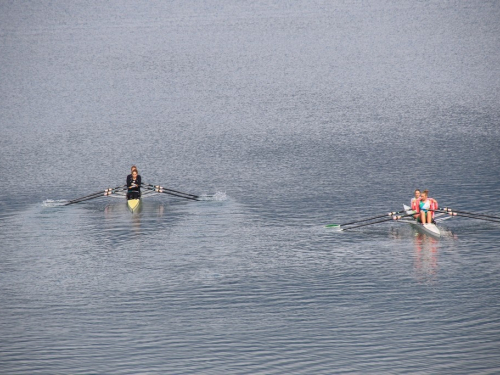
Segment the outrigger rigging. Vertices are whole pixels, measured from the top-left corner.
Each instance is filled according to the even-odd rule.
[[[481,213],[475,213],[457,210],[450,208],[440,208],[431,211],[435,212],[434,223],[427,223],[423,224],[417,221],[412,217],[417,213],[409,207],[403,204],[404,210],[396,212],[391,212],[381,215],[361,219],[340,224],[329,224],[324,227],[331,228],[335,228],[344,231],[380,223],[391,221],[395,221],[410,224],[419,231],[438,237],[442,234],[436,224],[437,224],[454,216],[459,216],[498,223],[500,223],[500,217]]]
[[[170,195],[191,200],[200,201],[200,196],[179,191],[167,188],[157,185],[142,183],[141,185],[145,190],[143,195],[155,193],[161,193]],[[90,200],[104,196],[110,196],[114,194],[122,196],[126,196],[127,185],[122,185],[112,188],[108,188],[102,191],[100,191],[78,198],[69,201],[64,204],[65,206]],[[137,199],[131,199],[127,200],[127,205],[132,212],[137,211],[139,207],[141,202],[141,198]]]

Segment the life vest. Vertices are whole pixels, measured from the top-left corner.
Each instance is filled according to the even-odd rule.
[[[435,199],[431,198],[428,198],[429,202],[430,200],[430,205],[429,210],[431,210],[432,214],[433,219],[434,217],[435,210],[439,209],[438,208],[438,203]]]
[[[411,209],[417,213],[421,212],[420,211],[419,202],[420,204],[420,199],[412,198],[411,201]]]

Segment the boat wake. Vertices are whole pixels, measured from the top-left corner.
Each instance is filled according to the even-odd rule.
[[[204,201],[225,201],[227,200],[227,196],[225,192],[217,192],[213,195],[201,194],[198,199]]]
[[[67,200],[56,200],[48,199],[42,202],[42,204],[43,207],[56,207],[63,206],[69,201]]]

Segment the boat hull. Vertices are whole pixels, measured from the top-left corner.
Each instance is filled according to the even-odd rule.
[[[133,213],[138,211],[140,207],[141,201],[140,199],[128,199],[127,202],[128,209]]]
[[[439,228],[433,223],[429,223],[423,224],[418,222],[412,218],[407,217],[401,221],[409,223],[413,228],[414,228],[420,232],[423,233],[436,237],[440,237],[441,234]],[[409,206],[403,205],[404,209],[405,209],[407,214],[410,215],[414,213]],[[436,218],[437,216],[442,214],[438,214],[437,213]]]
[[[409,224],[418,231],[435,237],[440,237],[441,235],[439,228],[434,224],[430,223],[423,224],[414,222]]]

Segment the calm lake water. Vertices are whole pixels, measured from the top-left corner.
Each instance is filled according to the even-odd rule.
[[[324,226],[399,210],[409,202],[415,188],[427,188],[442,206],[500,216],[500,3],[496,1],[235,1],[71,1],[0,1],[0,143],[4,193],[0,199],[0,374],[496,374],[500,369],[500,223],[455,217],[440,224],[442,238],[432,238],[400,223],[384,223],[344,232]],[[144,198],[142,211],[131,215],[122,197],[103,197],[63,208],[62,202],[124,184],[132,163],[137,165],[143,181],[198,195],[214,195],[197,202],[160,194]]]

